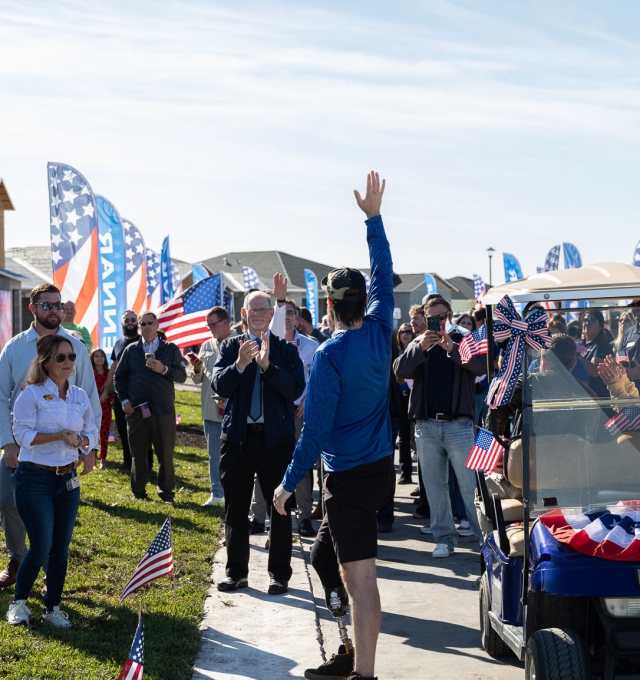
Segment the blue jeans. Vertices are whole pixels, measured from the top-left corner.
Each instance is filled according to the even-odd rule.
[[[203,423],[209,458],[209,472],[210,476],[211,492],[214,496],[223,497],[224,493],[220,478],[221,433],[221,424],[223,423],[204,419]]]
[[[20,463],[12,478],[14,494],[18,511],[25,526],[29,541],[29,549],[21,563],[18,571],[14,599],[27,600],[40,569],[48,558],[47,575],[47,591],[44,600],[47,611],[60,604],[68,563],[68,549],[73,533],[80,500],[80,487],[67,491],[66,483],[75,473],[57,475],[53,472],[34,467],[25,463]]]
[[[437,543],[444,543],[453,549],[459,541],[452,513],[448,480],[449,476],[449,461],[454,470],[471,528],[478,539],[482,536],[477,520],[474,504],[475,484],[475,476],[473,471],[465,467],[465,463],[474,444],[474,426],[472,418],[463,417],[450,421],[437,421],[431,418],[416,422],[416,444],[422,476],[430,508],[431,530]]]

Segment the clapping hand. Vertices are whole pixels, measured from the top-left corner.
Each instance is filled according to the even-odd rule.
[[[264,372],[268,369],[270,363],[269,360],[269,334],[263,332],[261,335],[261,347],[256,357],[256,362]]]
[[[354,189],[354,194],[358,205],[366,215],[368,219],[380,215],[381,202],[385,187],[385,179],[380,185],[379,174],[373,171],[367,175],[367,188],[364,200],[358,191]]]
[[[606,385],[610,385],[614,383],[623,381],[626,376],[626,372],[616,361],[613,356],[609,355],[604,358],[601,363],[597,365],[598,376],[601,378]]]
[[[259,351],[257,342],[253,341],[244,341],[240,340],[240,346],[238,356],[236,363],[239,369],[243,371],[253,360],[257,356]]]

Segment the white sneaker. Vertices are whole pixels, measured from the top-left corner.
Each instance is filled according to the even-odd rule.
[[[443,543],[437,543],[436,547],[432,553],[432,558],[446,558],[450,556],[454,551],[454,549]]]
[[[420,533],[423,534],[432,534],[432,532],[430,524],[428,525],[426,525],[420,529]]]
[[[203,508],[205,506],[213,506],[218,504],[223,505],[224,503],[224,498],[225,497],[212,494],[211,494],[209,498],[202,504]]]
[[[9,605],[8,611],[6,615],[6,619],[10,625],[15,625],[23,623],[29,624],[29,617],[31,612],[26,605],[26,600],[17,600]]]
[[[43,621],[46,621],[59,628],[70,628],[72,625],[66,612],[61,611],[59,606],[54,606],[52,612],[45,612],[43,616]]]
[[[469,537],[474,535],[473,531],[471,530],[469,520],[462,520],[457,528],[457,532],[459,536],[464,537]]]

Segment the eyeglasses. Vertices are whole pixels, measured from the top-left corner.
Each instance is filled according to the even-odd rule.
[[[589,324],[589,325],[598,323],[598,320],[595,318],[584,318],[582,322],[584,326],[584,324]]]
[[[128,324],[138,324],[138,319],[136,318],[128,318],[130,319],[125,319],[124,318],[123,323]]]
[[[403,334],[412,334],[412,330],[408,329],[404,329],[406,330],[401,330],[400,332],[401,336]]]
[[[295,316],[295,312],[290,310],[286,311],[286,317],[291,317]]]
[[[59,353],[55,355],[55,360],[56,362],[61,364],[62,363],[68,358],[71,363],[75,362],[77,357],[77,354],[73,352],[68,353],[70,354]]]
[[[211,323],[207,324],[209,328],[209,329],[213,330],[217,324],[218,324],[224,320],[225,319],[219,319],[218,321]]]
[[[271,308],[248,308],[248,313],[265,315],[269,313],[271,310]]]
[[[139,325],[140,327],[144,327],[148,325],[151,326],[152,326],[156,323],[154,321],[151,321],[147,322],[140,322]]]
[[[45,311],[49,311],[55,309],[59,311],[63,309],[63,302],[35,302],[34,305],[41,305]]]
[[[431,318],[437,318],[441,321],[443,321],[447,319],[449,315],[449,312],[443,312],[443,313],[436,315],[432,315]]]

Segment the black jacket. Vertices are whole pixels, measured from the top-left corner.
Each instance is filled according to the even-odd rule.
[[[407,348],[392,364],[397,377],[403,379],[413,379],[414,383],[409,397],[409,420],[415,420],[427,419],[427,392],[428,368],[427,353],[422,351],[418,342],[414,340]],[[455,345],[448,358],[455,363],[455,375],[454,379],[452,413],[456,416],[468,416],[474,419],[476,394],[475,385],[475,378],[487,373],[486,355],[473,357],[467,364],[463,364],[458,349],[458,343],[463,337],[459,334],[454,332],[450,335]]]
[[[294,401],[302,395],[305,385],[303,365],[296,347],[270,333],[269,368],[262,375],[265,443],[268,448],[295,442],[295,410]],[[219,396],[227,400],[222,423],[222,439],[236,445],[242,445],[246,439],[247,419],[256,372],[260,368],[254,361],[240,374],[235,367],[241,340],[245,342],[251,338],[245,335],[227,338],[220,346],[220,352],[213,369],[212,388]]]
[[[142,339],[125,347],[118,363],[115,374],[115,387],[118,397],[121,402],[129,400],[134,407],[147,401],[152,415],[168,415],[175,414],[175,395],[174,382],[183,383],[187,380],[184,360],[177,346],[160,339],[158,348],[154,356],[169,368],[166,374],[162,375],[146,367],[145,355]]]

